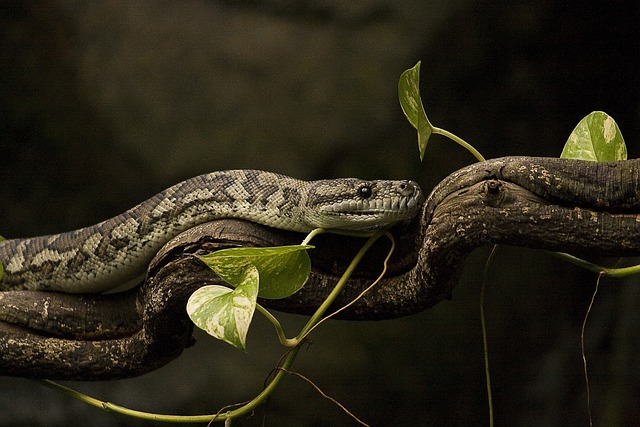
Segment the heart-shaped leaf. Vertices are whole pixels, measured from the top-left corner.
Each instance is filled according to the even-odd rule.
[[[601,111],[595,111],[583,118],[573,130],[568,139],[561,154],[561,158],[566,158],[601,162],[621,160],[626,160],[627,156],[626,146],[620,130],[612,117]]]
[[[413,127],[417,130],[420,159],[423,159],[428,141],[433,132],[433,127],[426,115],[421,98],[419,87],[421,62],[420,61],[413,67],[403,72],[400,77],[398,85],[398,94],[401,107],[406,117]]]
[[[258,290],[259,274],[257,269],[250,265],[244,269],[243,273],[238,276],[241,280],[235,289],[215,285],[202,287],[193,293],[187,302],[187,313],[194,324],[216,338],[224,341],[244,351],[246,347],[246,336],[256,307]]]
[[[233,248],[221,250],[200,257],[218,276],[235,286],[247,265],[254,265],[259,272],[260,281],[258,297],[270,299],[278,299],[288,297],[300,289],[309,277],[311,267],[311,263],[307,250],[314,247],[306,245],[293,245],[287,246],[260,248]]]

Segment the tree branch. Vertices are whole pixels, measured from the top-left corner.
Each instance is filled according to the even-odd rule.
[[[428,308],[450,296],[459,278],[466,257],[478,246],[500,244],[566,252],[583,256],[631,256],[640,254],[640,162],[635,160],[604,164],[563,159],[520,157],[506,157],[475,164],[451,174],[433,190],[418,218],[395,229],[397,247],[385,279],[340,316],[347,319],[382,319],[408,315]],[[192,325],[185,312],[186,299],[199,286],[219,283],[219,279],[193,255],[229,247],[299,244],[303,236],[238,220],[221,220],[195,227],[168,243],[152,261],[144,284],[136,290],[123,294],[84,296],[21,291],[0,293],[0,347],[0,374],[65,379],[112,379],[139,375],[155,369],[176,357],[191,343]],[[311,254],[314,268],[310,280],[302,290],[287,299],[260,301],[264,306],[294,313],[311,313],[321,304],[363,241],[359,239],[323,234],[314,241],[316,248]],[[351,301],[379,274],[388,243],[380,240],[335,303],[340,307]]]

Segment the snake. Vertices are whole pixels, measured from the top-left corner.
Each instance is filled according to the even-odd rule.
[[[307,233],[316,228],[361,232],[372,231],[411,219],[416,215],[425,199],[418,184],[410,180],[365,180],[354,178],[343,178],[306,181],[271,172],[252,170],[230,170],[213,172],[191,178],[174,185],[115,217],[78,230],[49,235],[5,240],[0,242],[0,261],[5,270],[0,282],[0,291],[21,290],[52,291],[71,293],[95,293],[104,292],[143,280],[146,267],[160,248],[177,235],[197,225],[217,219],[230,218],[252,221],[266,226],[297,232]]]

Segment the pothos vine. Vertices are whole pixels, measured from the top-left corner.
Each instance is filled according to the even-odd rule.
[[[327,230],[318,229],[311,232],[299,245],[271,248],[235,248],[218,251],[200,258],[229,286],[208,286],[198,289],[190,298],[186,309],[194,324],[214,337],[230,344],[241,350],[246,350],[246,336],[256,310],[273,324],[279,341],[287,350],[275,367],[263,390],[248,402],[222,408],[215,414],[189,416],[168,415],[139,411],[96,399],[52,381],[42,380],[43,384],[102,409],[137,418],[164,422],[183,423],[223,422],[229,426],[232,420],[250,414],[270,396],[290,371],[300,349],[310,333],[322,323],[350,305],[345,306],[334,313],[327,314],[328,309],[345,286],[354,270],[372,245],[383,236],[393,242],[386,259],[394,252],[393,236],[385,230],[372,233],[355,256],[327,298],[294,337],[288,338],[280,322],[274,315],[257,303],[258,298],[285,298],[299,290],[307,280],[312,265],[307,251],[313,249],[311,243],[314,237]],[[581,120],[570,135],[560,157],[596,161],[626,160],[626,146],[616,122],[604,112],[595,111]],[[481,153],[470,144],[451,132],[433,125],[426,115],[419,88],[421,62],[403,72],[398,83],[399,100],[404,115],[417,132],[418,146],[421,160],[425,157],[427,144],[433,135],[441,135],[463,147],[479,162],[486,160]],[[485,267],[480,298],[480,308],[490,426],[493,425],[493,408],[488,357],[488,348],[484,307],[484,298],[488,275]],[[566,254],[554,254],[565,260],[599,274],[617,277],[638,273],[640,266],[617,268],[602,267]],[[377,283],[386,272],[386,260],[381,267],[380,275],[354,302]],[[344,411],[361,425],[365,423],[338,404]],[[496,249],[495,247],[487,261],[487,267]],[[586,361],[583,350],[586,377]]]

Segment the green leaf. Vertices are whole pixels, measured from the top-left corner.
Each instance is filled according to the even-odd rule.
[[[621,160],[626,160],[627,156],[626,146],[620,130],[612,117],[601,111],[594,111],[583,118],[573,130],[568,139],[561,154],[561,158],[566,158],[601,162]]]
[[[247,266],[241,276],[242,280],[233,290],[223,286],[204,286],[193,293],[187,302],[187,312],[194,324],[216,338],[224,341],[244,351],[246,347],[246,336],[256,307],[258,290],[259,274],[257,269],[253,266]]]
[[[433,127],[426,115],[420,95],[419,85],[420,77],[420,67],[421,63],[420,61],[413,67],[403,72],[400,77],[398,85],[398,94],[401,107],[406,117],[413,127],[417,130],[418,136],[418,146],[420,153],[420,159],[423,159],[428,141],[433,132]]]
[[[287,246],[260,248],[233,248],[221,250],[199,257],[220,277],[234,286],[243,274],[244,268],[249,265],[254,265],[259,272],[260,278],[259,297],[270,299],[278,299],[288,297],[300,289],[308,278],[311,268],[311,263],[307,250],[314,247],[306,245],[293,245]]]

